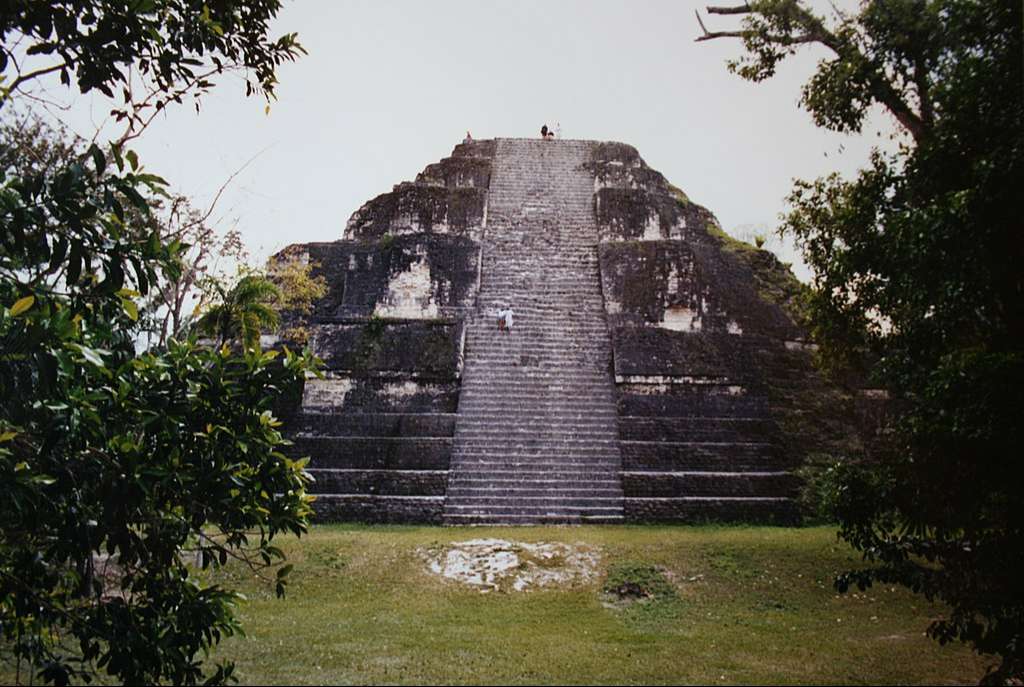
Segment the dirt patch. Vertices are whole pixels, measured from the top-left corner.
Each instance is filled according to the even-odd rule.
[[[579,544],[517,542],[499,539],[476,539],[452,544],[446,547],[420,550],[431,572],[467,585],[477,587],[483,592],[498,590],[505,591],[527,591],[537,588],[567,586],[589,583],[596,578],[600,557],[596,549]]]
[[[649,605],[669,603],[673,604],[679,600],[675,576],[672,572],[664,568],[643,563],[629,561],[614,565],[609,571],[602,587],[602,604],[609,608],[623,609],[637,603]]]

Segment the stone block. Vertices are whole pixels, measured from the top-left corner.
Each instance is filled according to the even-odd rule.
[[[311,456],[311,467],[322,468],[372,470],[447,470],[450,462],[452,443],[451,438],[421,438],[310,437],[305,436],[292,438],[293,445],[289,450],[290,454],[298,457]]]
[[[386,375],[437,381],[457,380],[461,367],[460,362],[462,327],[461,323],[442,320],[371,320],[344,324],[323,324],[314,329],[313,350],[324,362],[328,370],[342,372],[351,377]]]
[[[440,524],[443,511],[444,498],[436,496],[354,495],[321,495],[312,504],[315,513],[314,522],[354,522],[400,524]]]
[[[797,505],[789,499],[727,499],[719,498],[697,499],[682,497],[633,497],[624,499],[624,509],[627,522],[642,523],[663,523],[667,522],[693,524],[712,522],[741,522],[787,526],[798,526],[802,521]]]
[[[358,494],[369,495],[444,496],[447,484],[447,470],[368,470],[347,469],[341,470],[314,468],[309,470],[315,481],[310,488],[310,493],[319,494]]]
[[[307,259],[314,265],[313,274],[324,277],[328,287],[327,295],[314,305],[313,321],[324,322],[371,316],[430,319],[471,307],[476,295],[480,251],[478,243],[466,237],[432,234],[418,234],[371,241],[343,241],[306,245]]]
[[[405,378],[369,377],[350,377],[342,375],[330,375],[323,379],[306,379],[303,406],[304,411],[342,413],[455,413],[458,405],[459,387],[457,380],[445,381],[434,381]]]

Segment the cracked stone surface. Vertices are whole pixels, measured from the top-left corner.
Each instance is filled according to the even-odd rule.
[[[500,539],[475,539],[454,543],[446,547],[421,551],[432,573],[471,586],[477,587],[483,592],[498,590],[507,591],[526,591],[536,588],[579,585],[593,581],[597,575],[600,556],[596,549],[579,544],[518,542]]]

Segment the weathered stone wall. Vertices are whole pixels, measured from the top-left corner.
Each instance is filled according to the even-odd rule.
[[[466,314],[474,305],[479,282],[480,238],[486,218],[487,194],[495,145],[490,140],[457,146],[452,156],[429,166],[412,182],[406,182],[364,204],[349,220],[342,241],[291,246],[281,254],[310,262],[314,274],[325,278],[329,290],[302,324],[309,332],[312,349],[326,363],[323,378],[307,379],[295,438],[295,453],[312,455],[317,511],[321,517],[390,522],[436,521],[440,517],[459,396]]]
[[[470,238],[431,234],[417,234],[370,241],[342,241],[303,245],[302,256],[314,265],[314,272],[327,280],[328,294],[315,305],[314,319],[321,322],[373,316],[406,319],[454,317],[463,309],[471,306],[475,292],[479,259],[479,244]]]
[[[594,207],[601,234],[600,254],[602,283],[611,332],[619,405],[627,517],[640,520],[747,519],[793,522],[799,517],[793,500],[797,483],[791,472],[811,455],[836,451],[856,440],[848,417],[852,397],[822,380],[815,370],[798,309],[803,288],[775,256],[726,236],[713,215],[648,167],[632,147],[617,143],[595,144],[590,165],[595,181]]]
[[[689,201],[683,193],[669,184],[660,173],[650,170],[631,147],[620,144],[600,144],[595,147],[591,166],[595,175],[595,210],[601,232],[601,265],[606,307],[615,326],[652,326],[676,332],[717,332],[762,334],[782,338],[800,338],[803,333],[785,310],[786,303],[773,302],[758,290],[758,277],[741,252],[756,252],[770,259],[772,254],[760,251],[725,236],[710,211]],[[768,265],[766,269],[784,272],[782,265]],[[778,274],[776,280],[786,280],[785,274]]]
[[[346,237],[354,240],[371,241],[387,236],[428,233],[470,237],[478,242],[485,218],[487,192],[494,153],[494,141],[481,141],[457,146],[452,156],[427,167],[414,181],[397,184],[391,192],[380,195],[368,202],[353,214],[346,227]]]
[[[632,521],[752,520],[787,524],[799,522],[797,466],[854,448],[860,440],[850,419],[878,411],[872,400],[829,383],[816,373],[799,311],[803,287],[774,256],[726,236],[710,211],[692,202],[626,144],[576,141],[531,142],[502,140],[501,166],[495,141],[472,141],[354,212],[340,241],[292,246],[282,255],[308,261],[328,285],[328,293],[301,323],[326,367],[322,378],[306,380],[301,411],[293,420],[296,455],[313,455],[317,512],[322,518],[396,522],[452,522],[456,508],[445,509],[445,498],[487,498],[501,505],[524,491],[520,480],[497,496],[490,478],[468,477],[452,488],[453,447],[491,460],[494,415],[536,418],[537,427],[513,426],[527,434],[515,450],[532,456],[549,443],[564,458],[566,445],[590,442],[614,458],[616,480],[594,480],[595,474],[540,473],[539,482],[574,479],[558,487],[568,500],[551,506],[568,508],[599,492]],[[469,391],[456,435],[466,341],[485,352],[472,359],[498,375],[484,376],[475,420]],[[486,309],[508,301],[505,291],[515,294],[520,352],[510,359]],[[613,361],[584,379],[578,369],[555,379],[537,366],[542,351],[563,365],[607,356],[606,331]],[[531,399],[559,397],[543,408],[514,407],[490,393],[495,378]],[[594,391],[605,374],[615,377],[614,403],[595,416]],[[592,277],[594,306],[566,305],[588,289]],[[551,413],[553,409],[589,408],[585,421],[575,412]],[[558,500],[548,486],[529,497]],[[480,296],[481,268],[492,296]],[[543,263],[563,276],[556,280],[537,266]],[[469,332],[472,318],[480,320],[476,339]],[[482,255],[485,227],[490,248]]]
[[[317,327],[315,338],[315,351],[331,372],[345,373],[354,378],[381,376],[412,380],[452,381],[458,378],[460,367],[459,359],[462,330],[462,323],[457,320],[395,320],[373,319],[368,322],[358,321],[324,324]]]

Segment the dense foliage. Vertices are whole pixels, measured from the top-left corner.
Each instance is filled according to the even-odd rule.
[[[278,65],[295,59],[303,51],[294,34],[286,34],[273,41],[268,38],[269,24],[281,7],[280,0],[219,0],[201,3],[189,0],[9,0],[0,10],[0,71],[6,79],[0,83],[0,101],[53,73],[67,86],[73,79],[83,95],[95,89],[112,99],[119,90],[120,107],[114,110],[118,118],[127,121],[130,130],[144,127],[155,113],[191,94],[195,99],[214,86],[213,77],[227,70],[243,74],[247,94],[260,93],[273,98]]]
[[[957,638],[1002,661],[988,677],[996,681],[1024,676],[1024,597],[1017,568],[1024,557],[1024,512],[1018,504],[1024,489],[1024,469],[1019,452],[1024,433],[1024,230],[1019,195],[1024,186],[1024,91],[1021,2],[1014,0],[868,0],[855,15],[817,17],[796,0],[762,0],[737,8],[709,8],[713,13],[745,15],[741,31],[705,32],[703,39],[730,36],[742,38],[749,54],[731,66],[753,81],[771,76],[777,63],[805,43],[817,43],[830,51],[805,87],[802,102],[818,124],[837,131],[858,132],[871,105],[883,105],[909,136],[894,155],[876,151],[867,167],[849,181],[836,175],[796,185],[784,229],[796,237],[817,277],[811,304],[816,336],[833,368],[876,359],[867,371],[890,393],[893,422],[882,440],[880,459],[847,462],[841,469],[835,497],[841,537],[862,551],[871,568],[839,577],[838,588],[895,582],[948,603],[952,611],[928,630],[942,642]]]
[[[196,322],[197,330],[224,343],[228,341],[240,340],[246,348],[258,347],[261,332],[268,329],[273,330],[279,326],[280,320],[276,310],[268,304],[281,296],[280,292],[274,284],[261,275],[245,275],[229,288],[223,288],[219,302],[210,307]]]
[[[0,659],[13,652],[20,680],[87,681],[98,671],[132,684],[224,682],[233,676],[230,663],[204,670],[205,652],[238,629],[231,590],[203,583],[196,570],[240,558],[257,571],[275,566],[276,588],[281,595],[289,568],[271,540],[281,532],[303,533],[310,510],[303,462],[288,459],[274,410],[315,365],[310,356],[235,345],[204,347],[191,340],[168,339],[165,345],[140,353],[150,294],[181,276],[189,245],[162,232],[152,213],[166,195],[166,181],[144,170],[137,157],[120,143],[83,149],[32,124],[29,131],[6,125],[0,145]],[[203,60],[253,71],[257,90],[272,93],[275,66],[299,50],[292,36],[266,41],[267,22],[278,9],[278,2],[218,2],[207,5],[171,0],[95,2],[7,2],[0,14],[5,115],[34,80],[59,71],[65,83],[73,73],[82,91],[124,86],[126,106],[135,113],[158,105],[133,99],[130,74],[140,75],[156,93],[200,92],[210,87],[192,70]],[[52,59],[51,67],[26,68],[32,58]]]

